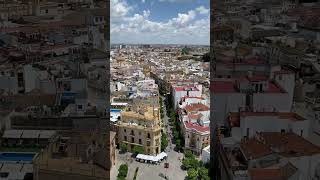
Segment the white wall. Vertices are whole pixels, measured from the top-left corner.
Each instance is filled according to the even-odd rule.
[[[24,68],[24,74],[25,88],[25,92],[29,92],[36,88],[37,88],[37,86],[39,79],[37,77],[37,73],[33,68],[31,65],[25,65]]]
[[[243,117],[240,121],[240,126],[242,134],[242,136],[246,136],[247,134],[247,128],[249,128],[249,136],[250,138],[255,136],[256,132],[280,132],[283,128],[287,133],[291,128],[293,133],[300,135],[301,130],[303,130],[303,137],[306,138],[308,137],[309,126],[309,122],[308,120],[302,121],[294,121],[283,119],[279,119],[279,117],[277,116],[245,116],[247,117]]]
[[[293,99],[295,84],[295,74],[293,73],[289,74],[279,74],[275,75],[275,80],[282,88],[288,92],[289,98],[289,103],[292,107]]]
[[[221,93],[217,94],[213,94],[213,110],[214,108],[213,116],[213,120],[219,124],[217,125],[225,125],[227,117],[229,112],[238,112],[239,108],[240,107],[244,107],[245,105],[245,95],[240,93]]]
[[[202,150],[201,160],[205,163],[209,162],[210,160],[210,148],[207,149],[207,147]]]
[[[253,107],[254,107],[260,111],[264,110],[262,109],[264,108],[269,110],[273,108],[272,107],[276,108],[277,111],[282,112],[290,112],[292,104],[289,103],[293,101],[291,101],[288,93],[257,93],[253,94]]]
[[[314,177],[315,179],[315,171],[316,167],[320,164],[320,154],[316,154],[312,156],[293,157],[289,159],[289,161],[290,162],[296,167],[300,170],[299,171],[300,175],[299,180],[313,180]],[[286,162],[288,161],[288,160],[282,159],[281,161]]]

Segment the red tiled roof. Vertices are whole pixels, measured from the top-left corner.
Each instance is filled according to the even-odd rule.
[[[193,119],[198,119],[202,117],[204,115],[200,114],[190,114],[189,113],[188,118]]]
[[[196,99],[205,100],[205,98],[201,97],[196,97],[188,96],[184,96],[180,99],[182,100],[189,99]]]
[[[283,180],[287,179],[297,172],[297,167],[296,167],[292,164],[290,162],[285,165],[279,168],[273,169],[269,169],[257,168],[249,169],[248,172],[249,175],[251,180]]]
[[[242,151],[244,154],[247,160],[254,159],[262,157],[269,155],[273,153],[272,151],[267,144],[263,144],[263,143],[256,140],[256,139],[253,138],[251,139],[241,141],[240,148],[241,146]]]
[[[191,129],[195,130],[199,132],[205,133],[206,132],[210,132],[210,127],[208,126],[202,126],[196,123],[184,122],[185,126],[187,129]]]
[[[249,171],[249,175],[251,180],[284,180],[280,169],[264,169],[261,168],[257,169],[250,169]]]
[[[215,93],[234,93],[238,91],[236,90],[235,87],[234,81],[212,81],[210,87],[211,91],[213,91]]]
[[[247,159],[254,159],[258,158],[274,153],[278,154],[285,157],[293,157],[310,156],[316,154],[320,154],[320,147],[317,146],[306,140],[302,137],[296,134],[289,132],[290,133],[272,132],[261,132],[256,135],[258,136],[247,140],[242,140],[240,147],[241,146],[242,151]],[[276,149],[278,150],[273,152],[272,149]]]
[[[286,93],[283,89],[276,84],[270,81],[268,87],[269,87],[267,91],[265,92],[268,93]]]
[[[291,157],[308,156],[316,154],[320,154],[320,147],[317,146],[306,140],[302,137],[294,133],[268,132],[261,132],[260,134],[268,145],[273,147],[277,147],[281,150],[280,154],[284,156]]]
[[[188,112],[195,111],[209,111],[210,109],[209,107],[205,105],[200,103],[200,104],[197,103],[195,104],[186,105],[184,109]]]
[[[194,86],[179,86],[174,88],[176,92],[177,91],[187,91],[187,89],[190,89],[192,91],[200,91]]]

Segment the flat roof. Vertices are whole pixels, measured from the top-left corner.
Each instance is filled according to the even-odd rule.
[[[21,137],[22,138],[35,139],[39,137],[39,134],[40,130],[24,130]]]
[[[5,130],[4,135],[3,134],[2,138],[30,138],[28,139],[35,138],[33,139],[40,138],[50,138],[57,132],[53,130]]]
[[[39,136],[39,138],[43,138],[47,139],[52,137],[52,136],[56,134],[56,131],[52,130],[41,130]]]
[[[23,132],[23,130],[5,130],[4,134],[3,134],[2,138],[21,138],[21,136]]]

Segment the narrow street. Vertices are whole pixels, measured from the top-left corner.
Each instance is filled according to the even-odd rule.
[[[169,123],[169,117],[167,115],[167,109],[165,103],[165,98],[167,97],[161,96],[162,99],[163,109],[164,116],[162,120],[163,122],[165,133],[167,134],[168,140],[168,145],[165,151],[168,152],[172,151],[173,150],[175,145],[173,144],[172,143],[172,134],[171,129]]]

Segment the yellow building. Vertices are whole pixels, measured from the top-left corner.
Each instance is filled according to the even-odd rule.
[[[123,143],[127,144],[128,151],[132,151],[135,146],[143,147],[145,154],[155,155],[161,153],[161,128],[160,111],[159,106],[155,107],[156,106],[145,105],[139,104],[141,105],[135,105],[136,107],[129,108],[121,113],[121,120],[116,124],[118,137],[118,142],[119,144]]]

